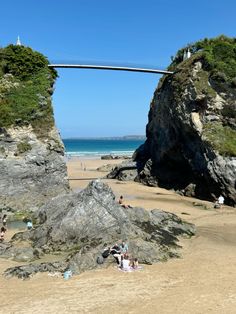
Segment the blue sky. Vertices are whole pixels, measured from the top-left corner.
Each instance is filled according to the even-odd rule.
[[[191,42],[207,37],[214,37],[221,34],[229,36],[235,36],[236,22],[236,2],[232,0],[200,0],[196,1],[176,0],[44,0],[37,1],[30,0],[10,0],[1,2],[0,37],[0,46],[4,47],[11,43],[15,43],[19,34],[23,44],[43,53],[51,62],[60,61],[88,61],[98,63],[146,65],[150,67],[165,68],[170,62],[170,58],[180,48]],[[62,137],[117,136],[132,134],[145,134],[149,105],[160,76],[152,74],[88,70],[60,69],[54,92],[53,101],[56,123]]]

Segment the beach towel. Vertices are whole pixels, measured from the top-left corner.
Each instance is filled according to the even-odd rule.
[[[130,272],[139,271],[143,269],[143,267],[141,266],[136,267],[138,268],[132,268],[132,267],[128,269],[123,269],[119,267],[118,266],[118,270],[122,271],[123,272]]]

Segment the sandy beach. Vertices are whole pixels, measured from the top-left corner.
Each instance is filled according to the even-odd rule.
[[[122,194],[126,202],[133,206],[140,206],[149,210],[155,208],[161,209],[175,213],[184,219],[195,224],[197,228],[197,235],[189,239],[180,239],[182,258],[170,260],[166,262],[153,265],[145,265],[141,271],[130,273],[122,273],[114,267],[103,270],[89,271],[73,277],[66,282],[60,277],[38,274],[29,280],[23,281],[15,278],[11,279],[0,277],[0,313],[55,313],[59,311],[66,313],[187,313],[203,314],[208,313],[223,313],[232,314],[236,313],[236,208],[225,206],[219,209],[214,209],[212,203],[182,196],[164,189],[144,186],[134,182],[121,182],[114,180],[103,179],[113,190],[117,198]],[[103,177],[107,174],[96,170],[100,165],[121,163],[121,160],[100,160],[92,159],[88,160],[70,159],[68,163],[68,175],[72,189],[78,191],[86,187],[90,180]],[[0,259],[0,270],[1,274],[8,267],[19,264],[12,261]],[[8,240],[13,232],[9,232],[7,236]],[[86,170],[81,166],[81,162],[86,166]],[[197,203],[198,207],[192,204]]]

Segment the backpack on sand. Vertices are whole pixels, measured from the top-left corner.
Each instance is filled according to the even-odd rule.
[[[110,254],[110,250],[108,249],[106,250],[104,250],[102,254],[103,259],[104,258],[107,258]]]

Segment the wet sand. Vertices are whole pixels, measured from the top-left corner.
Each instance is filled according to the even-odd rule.
[[[130,273],[123,273],[114,267],[104,270],[88,271],[65,281],[60,277],[52,277],[45,274],[38,274],[29,280],[10,279],[0,278],[0,313],[55,313],[59,311],[66,313],[187,313],[236,313],[236,209],[224,206],[220,209],[214,209],[212,203],[183,197],[165,189],[146,187],[134,182],[122,182],[104,179],[113,190],[117,198],[122,194],[126,202],[134,206],[141,206],[148,209],[157,208],[173,212],[189,222],[193,222],[197,227],[197,234],[192,239],[180,239],[182,258],[149,266],[145,265],[141,271]],[[77,190],[83,189],[88,183],[91,178],[103,177],[105,173],[95,171],[97,167],[106,163],[116,163],[121,161],[88,160],[83,161],[86,165],[86,171],[82,170],[79,160],[69,160],[68,165],[68,173],[72,189]],[[19,264],[15,262],[0,259],[0,270],[1,274],[7,267]],[[193,206],[193,202],[197,202],[200,206]]]

